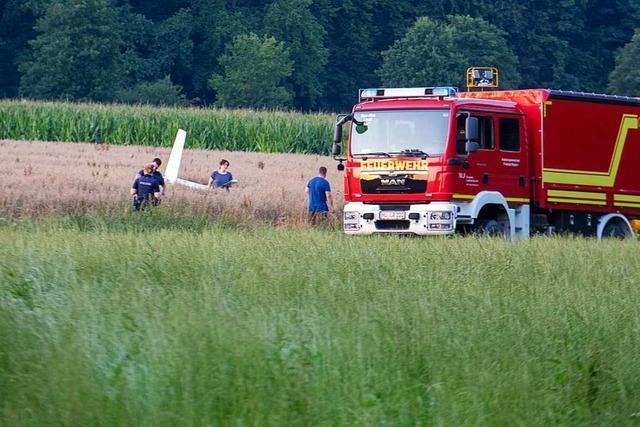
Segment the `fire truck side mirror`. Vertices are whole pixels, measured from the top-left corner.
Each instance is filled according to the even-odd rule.
[[[479,147],[479,145],[477,142],[473,141],[467,141],[465,144],[465,149],[467,153],[469,153],[477,151]]]
[[[337,156],[341,154],[341,146],[338,142],[334,142],[332,146],[332,154],[333,156]]]
[[[478,142],[479,132],[479,122],[477,117],[472,117],[470,116],[466,118],[465,125],[465,140],[466,138],[465,150],[468,152],[474,152],[478,150],[479,146]]]
[[[478,134],[479,122],[477,117],[472,117],[470,116],[466,118],[465,127],[465,136],[467,140],[473,140],[478,141]]]
[[[337,170],[340,171],[344,171],[345,167],[343,163],[341,161],[337,166]]]
[[[342,123],[339,122],[335,124],[334,131],[334,138],[333,136],[334,146],[340,143],[342,139]]]

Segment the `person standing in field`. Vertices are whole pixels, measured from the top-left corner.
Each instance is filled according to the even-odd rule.
[[[309,220],[312,224],[316,224],[321,221],[325,221],[329,212],[333,210],[333,199],[329,182],[326,178],[327,168],[323,166],[319,168],[319,174],[308,182],[306,189],[306,193],[308,197],[308,204]]]
[[[158,182],[160,189],[161,196],[165,196],[166,192],[166,188],[164,178],[161,172],[158,170],[162,163],[161,159],[155,157],[152,162],[154,169],[152,175]],[[144,169],[142,169],[135,175],[134,181],[144,175]]]
[[[229,191],[231,185],[233,180],[233,176],[228,170],[229,165],[229,161],[222,159],[219,163],[219,169],[211,173],[208,184],[208,188],[215,188],[213,189],[223,188]]]
[[[143,175],[135,180],[131,189],[131,193],[134,197],[134,207],[136,211],[143,210],[150,204],[157,204],[160,198],[160,186],[153,174],[155,167],[154,163],[149,163],[143,167]]]

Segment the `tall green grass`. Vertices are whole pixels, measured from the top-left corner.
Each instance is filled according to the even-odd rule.
[[[329,153],[333,116],[326,114],[305,114],[289,112],[242,110],[179,108],[166,108],[139,106],[13,101],[0,101],[0,139],[9,139],[104,143],[132,145],[171,146],[178,128],[186,129],[188,136],[187,145],[192,148],[199,148],[241,151],[315,153]]]
[[[120,229],[119,220],[87,231],[75,221],[34,226],[8,225],[0,227],[0,425],[497,425],[634,425],[640,417],[640,267],[637,261],[637,242],[597,242],[593,240],[540,238],[514,244],[499,240],[473,239],[348,238],[337,232],[308,230],[236,229],[215,226],[187,231],[167,227],[140,231]]]

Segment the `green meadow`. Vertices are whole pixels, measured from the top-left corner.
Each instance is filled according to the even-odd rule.
[[[640,270],[638,243],[574,238],[539,238],[515,243],[483,238],[348,237],[333,229],[274,228],[223,223],[215,225],[195,219],[178,222],[142,215],[129,218],[63,218],[0,223],[0,425],[270,425],[274,426],[345,425],[480,425],[503,426],[526,425],[638,425],[640,418]]]

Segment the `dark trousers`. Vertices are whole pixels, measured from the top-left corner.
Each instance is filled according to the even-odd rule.
[[[327,221],[328,213],[327,211],[309,211],[308,214],[308,221],[313,225],[324,223]]]
[[[141,198],[135,197],[133,201],[133,205],[135,210],[138,211],[144,210],[150,206],[157,206],[160,202],[159,200],[152,197]]]

